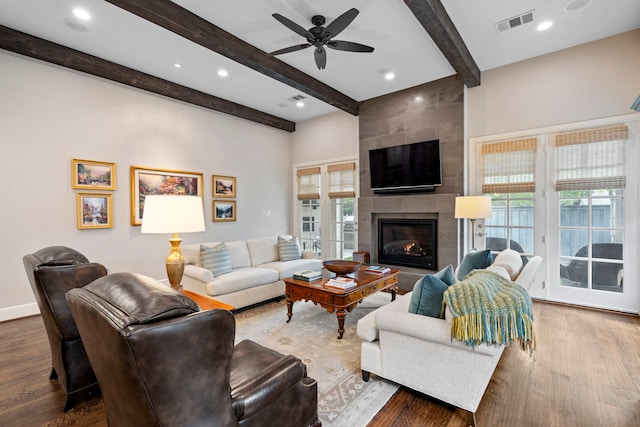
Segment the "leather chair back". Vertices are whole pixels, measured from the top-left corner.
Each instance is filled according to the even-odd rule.
[[[70,248],[62,246],[52,246],[24,256],[23,261],[27,275],[43,319],[50,345],[52,357],[52,368],[50,379],[58,379],[65,390],[67,397],[64,408],[65,411],[71,409],[77,400],[99,392],[97,381],[93,372],[65,296],[70,289],[81,287],[107,274],[106,268],[102,264],[92,263],[82,254]]]

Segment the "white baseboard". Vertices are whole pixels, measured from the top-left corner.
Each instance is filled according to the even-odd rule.
[[[40,314],[39,308],[35,302],[28,304],[0,309],[0,322],[2,322],[30,316]]]

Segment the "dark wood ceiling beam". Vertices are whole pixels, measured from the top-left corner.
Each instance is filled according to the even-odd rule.
[[[464,42],[441,2],[438,0],[403,0],[418,20],[461,78],[467,87],[472,87],[480,85],[480,71]]]
[[[219,54],[325,102],[353,115],[358,115],[359,103],[327,85],[274,57],[251,45],[169,0],[106,0],[106,1]]]
[[[110,80],[126,85],[202,107],[290,132],[295,131],[295,123],[224,99],[177,84],[82,52],[0,25],[0,48],[9,51],[41,60]]]

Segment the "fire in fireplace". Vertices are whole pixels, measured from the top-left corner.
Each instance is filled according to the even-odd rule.
[[[437,270],[437,219],[378,219],[378,262],[381,263]]]

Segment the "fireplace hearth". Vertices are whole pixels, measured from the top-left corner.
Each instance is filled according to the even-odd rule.
[[[437,269],[437,219],[378,219],[378,263],[429,269]]]

